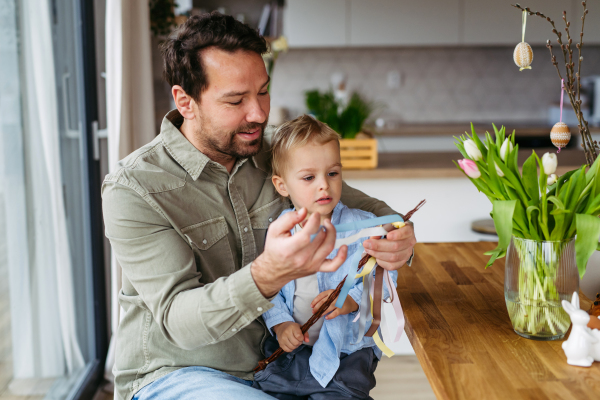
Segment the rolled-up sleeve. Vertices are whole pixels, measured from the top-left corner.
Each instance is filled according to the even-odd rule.
[[[128,296],[139,295],[139,306],[147,308],[165,336],[171,343],[183,349],[191,349],[225,340],[234,335],[274,305],[259,292],[251,274],[251,264],[228,276],[220,278],[209,284],[200,283],[192,248],[172,226],[167,219],[153,203],[149,197],[131,187],[112,181],[105,181],[102,190],[104,219],[107,237],[128,281],[137,293],[124,293]]]
[[[281,292],[279,292],[272,301],[274,307],[272,308],[264,314],[263,313],[263,318],[267,327],[272,335],[274,336],[273,327],[284,322],[295,322],[291,313],[289,309],[285,303],[285,300]]]

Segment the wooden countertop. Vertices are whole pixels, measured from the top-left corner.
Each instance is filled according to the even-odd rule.
[[[525,339],[514,333],[507,311],[504,298],[504,259],[497,260],[488,270],[484,268],[488,258],[483,253],[494,248],[497,243],[487,242],[468,243],[417,243],[412,268],[404,267],[398,273],[398,291],[406,319],[405,331],[438,399],[591,399],[600,397],[600,363],[594,363],[591,368],[574,367],[567,364],[561,345],[564,340],[544,342]],[[582,308],[589,309],[590,301],[582,295]]]
[[[464,177],[463,173],[456,168],[452,161],[463,157],[457,150],[449,152],[379,153],[378,168],[370,170],[343,170],[343,179],[400,179],[423,178],[441,178]],[[558,156],[559,169],[557,173],[562,174],[570,170],[580,167],[585,163],[584,152],[578,149],[564,149]],[[531,149],[519,150],[518,162],[520,166],[531,154]],[[541,157],[545,152],[556,152],[556,148],[535,148],[536,153]]]

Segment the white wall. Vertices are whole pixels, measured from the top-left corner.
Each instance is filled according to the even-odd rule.
[[[491,240],[496,237],[476,233],[471,231],[471,222],[477,219],[488,218],[492,207],[488,199],[476,189],[467,178],[441,178],[439,179],[392,179],[370,180],[347,180],[348,184],[376,198],[383,200],[395,210],[404,213],[415,207],[421,200],[426,199],[427,203],[410,219],[414,222],[417,240],[421,242],[463,242],[468,241]]]

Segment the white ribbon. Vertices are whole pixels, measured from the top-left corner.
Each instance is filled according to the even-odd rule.
[[[351,236],[344,238],[336,239],[335,246],[334,248],[337,249],[343,245],[350,245],[358,240],[363,237],[380,236],[384,236],[389,233],[383,227],[379,226],[377,227],[367,228],[361,230],[357,233]]]

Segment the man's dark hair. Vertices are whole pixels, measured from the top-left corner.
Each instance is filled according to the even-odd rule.
[[[201,51],[213,47],[230,52],[241,50],[251,51],[261,55],[267,52],[267,44],[264,38],[254,29],[236,20],[231,16],[221,14],[217,12],[213,12],[199,16],[193,16],[175,30],[163,44],[161,48],[164,59],[164,78],[171,86],[178,85],[182,87],[186,93],[198,101],[201,93],[205,90],[208,84],[206,74],[202,62]]]

